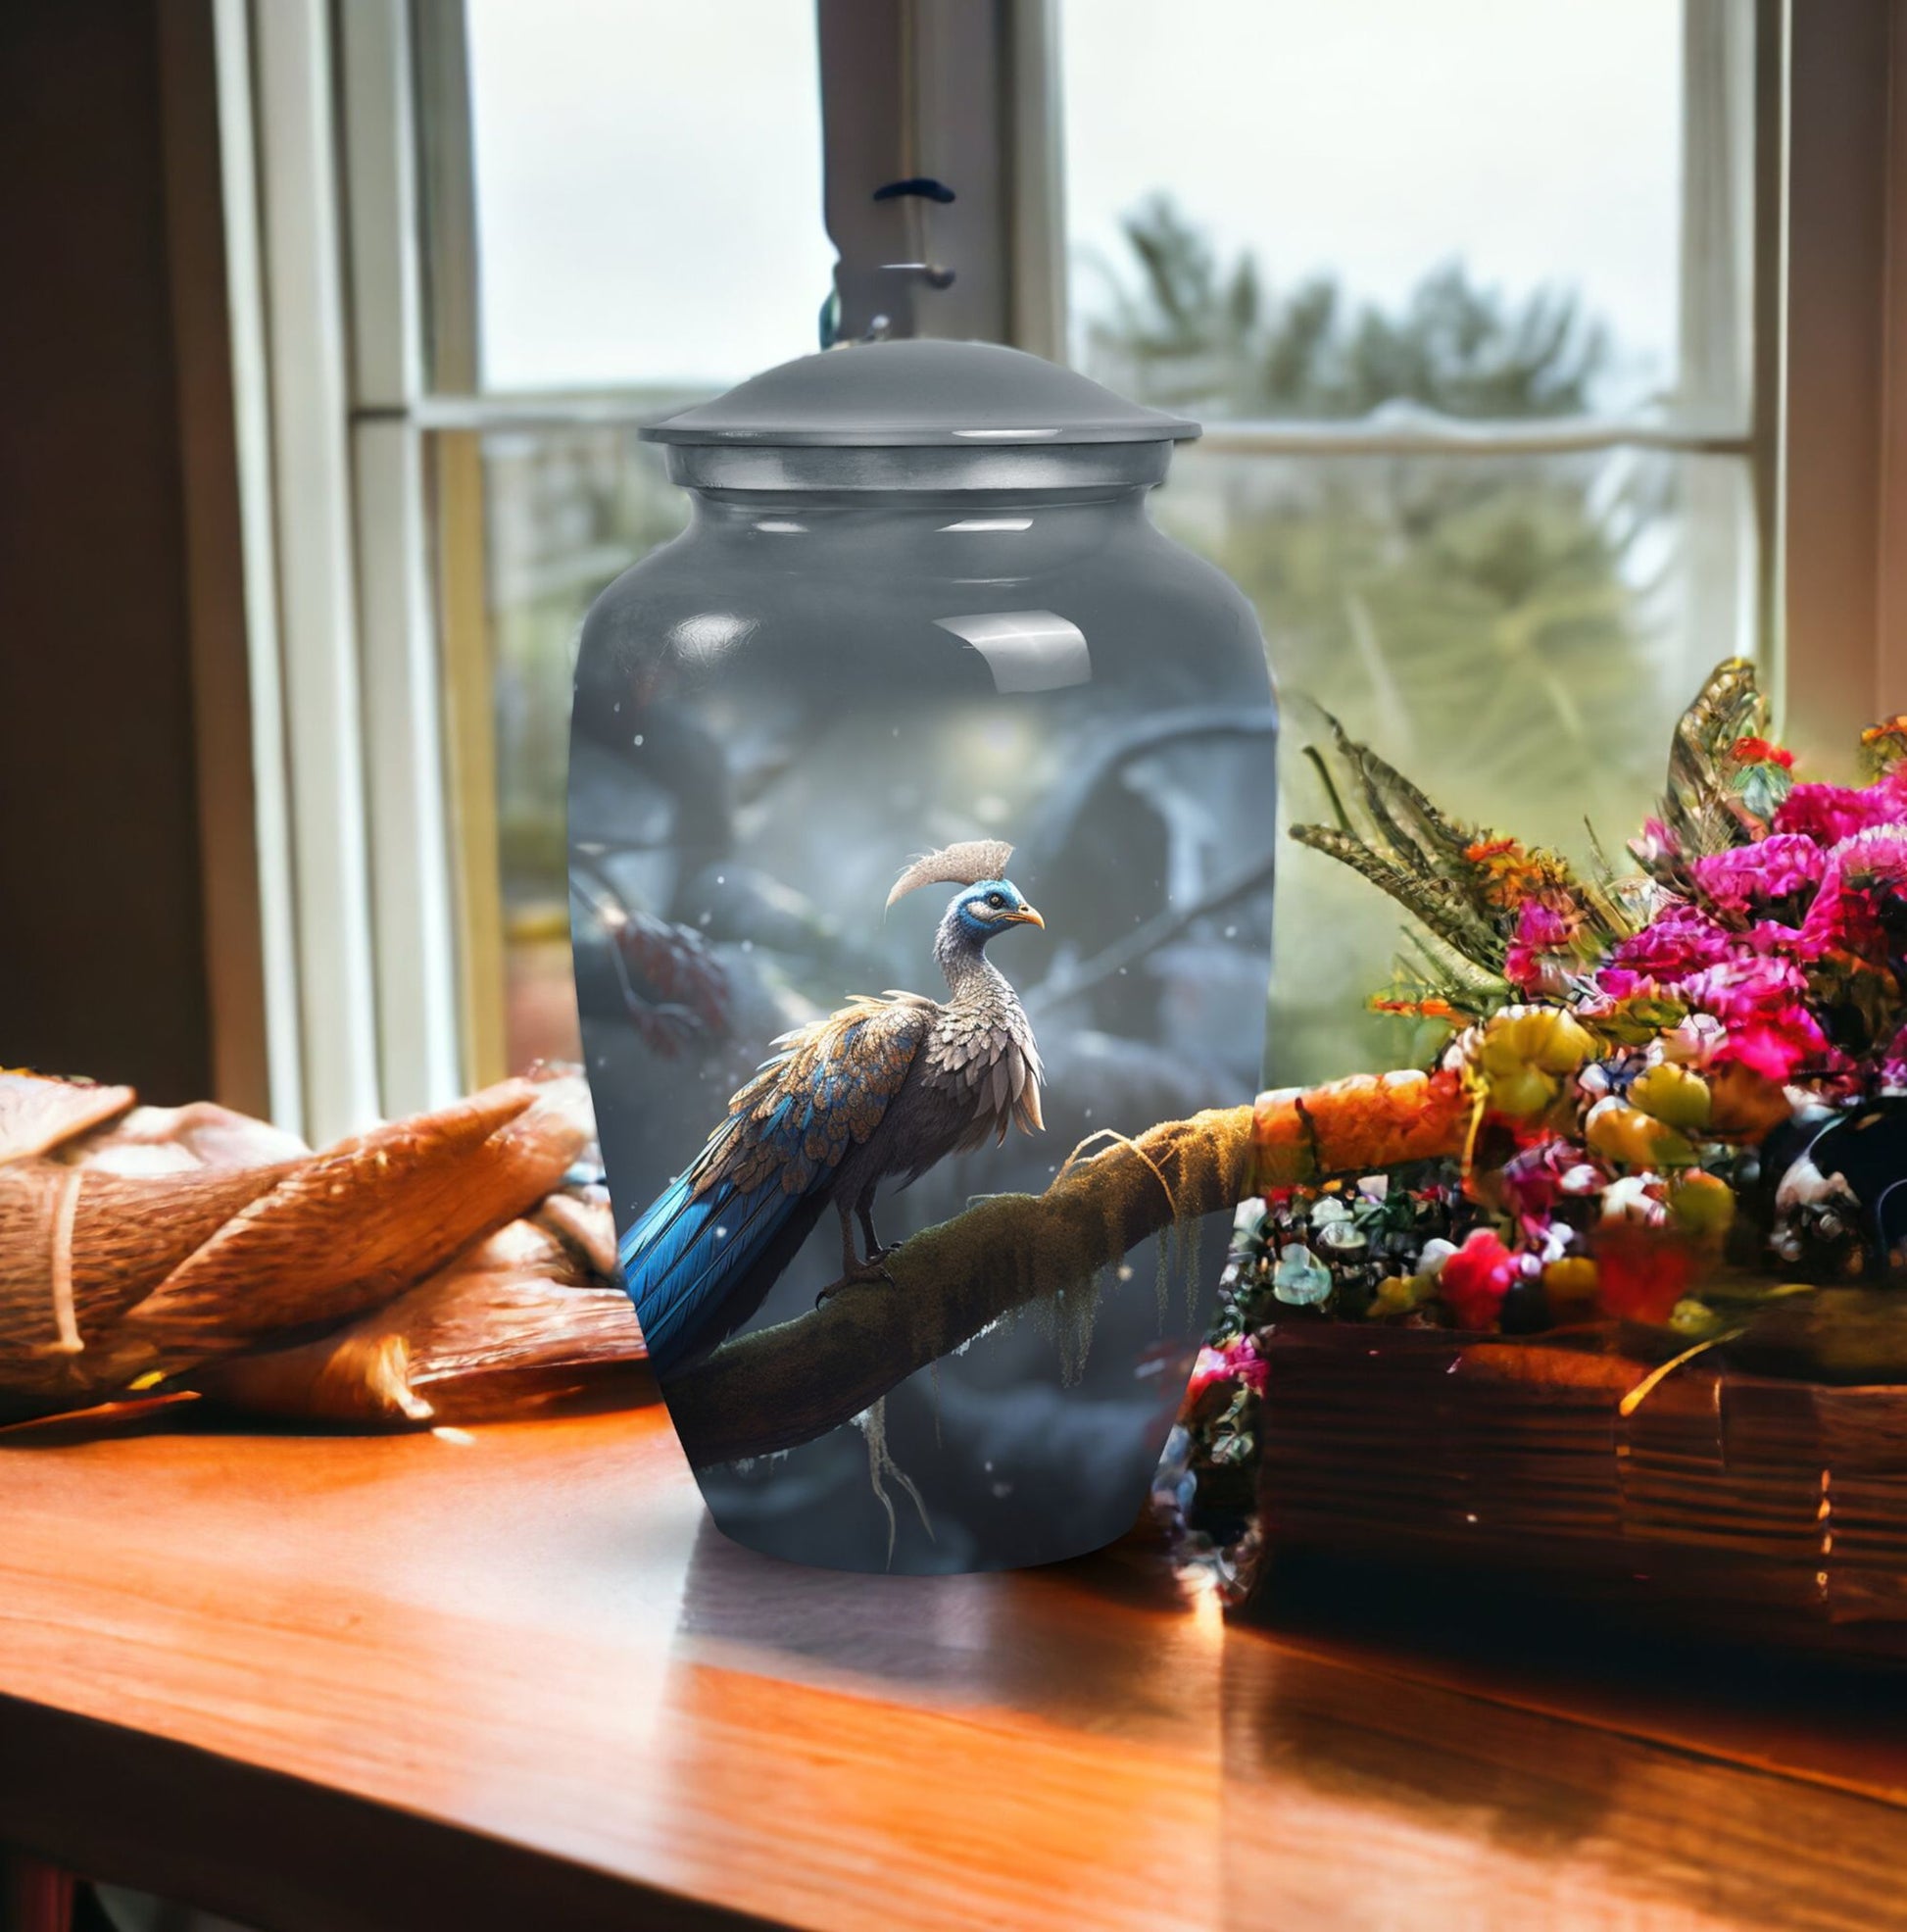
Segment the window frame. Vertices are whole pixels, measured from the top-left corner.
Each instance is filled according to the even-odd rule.
[[[442,1099],[505,1071],[495,761],[477,435],[487,427],[629,425],[643,410],[615,392],[528,398],[479,393],[474,209],[462,0],[205,0],[216,29],[251,712],[249,721],[265,997],[255,1003],[274,1115],[319,1139]],[[1746,419],[1618,417],[1495,424],[1394,416],[1349,423],[1214,422],[1203,439],[1212,456],[1482,455],[1640,448],[1734,457],[1750,466],[1757,530],[1759,646],[1799,749],[1833,767],[1861,723],[1907,697],[1907,0],[1876,0],[1857,30],[1789,0],[1684,0],[1691,62],[1701,34],[1753,36],[1752,377]],[[831,231],[846,335],[885,312],[897,332],[993,336],[1053,356],[1065,346],[1061,106],[1053,0],[816,0]],[[866,200],[858,187],[873,170],[958,181],[955,209]],[[880,265],[933,259],[937,245],[967,271],[947,290]],[[1786,638],[1806,638],[1805,680],[1787,676]]]

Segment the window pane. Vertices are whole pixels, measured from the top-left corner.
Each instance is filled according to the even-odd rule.
[[[1701,193],[1704,278],[1694,297],[1704,352],[1737,363],[1745,293],[1744,143],[1752,8],[1691,0],[1708,28],[1685,89],[1684,7],[1669,0],[1060,0],[1070,299],[1075,357],[1139,390],[1231,415],[1357,415],[1394,396],[1481,417],[1621,410],[1675,389],[1680,375],[1684,173]]]
[[[629,430],[594,428],[541,432],[494,431],[482,437],[485,595],[494,692],[498,835],[503,896],[507,1065],[515,1070],[540,1058],[580,1058],[569,950],[565,844],[565,779],[572,672],[581,619],[599,591],[646,551],[675,534],[687,520],[687,500],[665,480],[657,451],[638,442]]]
[[[1670,421],[1740,434],[1748,412],[1753,9],[1728,1],[1340,0],[1328,7],[1297,0],[1059,0],[1069,258],[1067,297],[1074,359],[1119,388],[1208,420],[1386,421],[1403,405],[1485,421],[1657,409]],[[1747,460],[1655,454],[1267,457],[1191,445],[1156,504],[1161,522],[1235,577],[1257,604],[1287,709],[1287,821],[1330,816],[1302,748],[1329,709],[1455,813],[1587,857],[1586,817],[1618,850],[1659,791],[1671,721],[1717,660],[1755,647],[1753,512]],[[1291,845],[1280,881],[1271,1073],[1283,1083],[1419,1058],[1396,1024],[1357,1011],[1398,945],[1403,916],[1361,879]]]
[[[652,0],[467,0],[483,386],[495,390],[667,385],[704,394],[815,346],[816,315],[831,286],[833,252],[823,229],[818,77],[813,10],[798,0],[728,0],[703,6]]]
[[[1455,815],[1589,859],[1586,818],[1616,857],[1661,790],[1671,722],[1717,661],[1751,649],[1752,508],[1744,461],[1625,452],[1596,457],[1267,459],[1205,453],[1185,449],[1155,510],[1166,528],[1224,567],[1256,603],[1287,708],[1284,778],[1285,822],[1328,819],[1330,807],[1300,748],[1323,741],[1326,709]],[[1391,903],[1346,869],[1288,842],[1281,860],[1271,1074],[1280,1083],[1325,1078],[1411,1057],[1395,1023],[1359,1013],[1361,995],[1379,990],[1404,919]]]

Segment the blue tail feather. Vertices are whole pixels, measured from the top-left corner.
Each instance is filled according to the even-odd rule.
[[[788,1194],[774,1176],[742,1195],[725,1180],[695,1197],[687,1177],[674,1181],[627,1231],[618,1250],[626,1289],[634,1303],[653,1364],[664,1374],[720,1337],[752,1309],[739,1310],[730,1317],[727,1307],[770,1246],[778,1230],[809,1206],[804,1196]]]

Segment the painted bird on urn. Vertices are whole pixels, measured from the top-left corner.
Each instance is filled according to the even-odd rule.
[[[905,868],[886,903],[932,883],[958,885],[935,933],[934,952],[948,987],[944,1002],[905,991],[853,999],[841,1010],[775,1039],[773,1055],[736,1095],[696,1160],[630,1226],[620,1245],[621,1267],[656,1366],[665,1374],[703,1357],[752,1316],[828,1207],[839,1215],[843,1272],[830,1289],[882,1279],[887,1269],[873,1215],[877,1188],[892,1176],[905,1186],[949,1156],[1005,1136],[1014,1121],[1029,1132],[1041,1129],[1041,1064],[1030,1023],[1011,984],[986,954],[990,943],[1013,927],[1045,922],[1005,873],[1012,847],[999,840],[950,844]]]

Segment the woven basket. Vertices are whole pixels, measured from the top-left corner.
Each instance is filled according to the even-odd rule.
[[[1650,1367],[1624,1356],[1564,1346],[1348,1325],[1290,1324],[1261,1342],[1272,1369],[1263,1422],[1260,1502],[1270,1551],[1507,1576],[1746,1638],[1854,1659],[1907,1660],[1907,1388],[1831,1386],[1759,1377],[1696,1359],[1638,1395]]]

